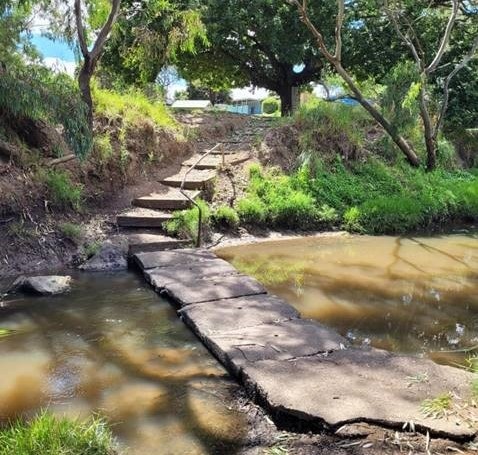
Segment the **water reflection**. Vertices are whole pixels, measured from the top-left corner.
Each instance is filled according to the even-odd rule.
[[[125,273],[112,275],[77,275],[72,293],[52,298],[16,298],[12,304],[16,310],[0,309],[0,327],[12,330],[14,334],[0,338],[0,422],[20,415],[28,416],[45,407],[60,415],[84,417],[96,411],[108,418],[123,447],[129,447],[127,454],[214,454],[233,453],[245,435],[246,427],[244,416],[227,406],[236,387],[222,368],[184,326],[169,305],[143,284],[143,278]]]
[[[444,351],[463,349],[478,345],[478,237],[475,233],[421,238],[350,236],[315,237],[268,242],[220,249],[216,252],[246,273],[254,275],[266,285],[270,291],[282,297],[295,306],[304,317],[316,319],[333,326],[355,343],[364,343],[399,352],[426,352],[437,361],[461,361],[464,353],[447,355]]]

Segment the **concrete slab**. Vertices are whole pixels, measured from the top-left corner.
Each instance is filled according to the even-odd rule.
[[[470,438],[478,433],[478,410],[474,406],[464,407],[471,394],[471,382],[475,376],[460,369],[439,365],[427,359],[396,355],[380,350],[347,349],[328,354],[284,361],[268,360],[245,364],[242,373],[243,381],[250,392],[257,394],[272,412],[335,429],[346,423],[363,421],[400,429],[408,422],[413,422],[417,430],[429,431],[431,435],[455,438]],[[420,409],[424,400],[437,397],[445,393],[451,393],[454,405],[443,418],[426,417]]]
[[[165,193],[153,193],[147,196],[144,196],[133,199],[132,205],[145,208],[161,210],[176,210],[188,208],[192,205],[189,199],[182,194],[177,188],[169,188]],[[187,191],[187,193],[192,199],[196,199],[200,195],[200,191]]]
[[[172,249],[176,249],[182,246],[186,246],[191,244],[191,240],[182,240],[162,235],[147,233],[137,233],[128,235],[128,251],[129,255],[142,252],[151,252]]]
[[[221,259],[205,259],[198,262],[194,261],[179,266],[169,267],[161,267],[145,270],[145,279],[158,291],[163,290],[167,284],[178,282],[188,285],[192,280],[200,280],[216,276],[222,276],[236,274],[240,273],[236,269],[227,262]]]
[[[207,250],[197,249],[179,249],[177,250],[153,252],[139,253],[133,256],[134,261],[144,270],[147,269],[159,267],[168,267],[186,265],[198,261],[215,259],[218,257]]]
[[[215,171],[211,170],[200,170],[194,169],[188,174],[184,184],[184,188],[190,190],[200,190],[205,188],[209,182],[211,182],[216,176]],[[178,174],[166,178],[160,182],[167,186],[176,187],[180,187],[183,181],[185,174],[190,168],[185,167],[180,170]]]
[[[177,302],[181,307],[190,304],[237,297],[260,294],[265,294],[267,290],[256,280],[244,275],[232,275],[234,276],[216,277],[212,277],[206,280],[192,280],[187,283],[179,282],[171,283],[167,283],[163,292]]]
[[[334,331],[312,321],[299,319],[294,319],[277,323],[260,325],[206,335],[200,332],[197,333],[206,345],[226,367],[237,375],[243,366],[263,360],[286,360],[298,357],[308,356],[323,352],[340,349],[346,345],[346,340]],[[285,383],[289,387],[288,382],[282,382],[283,387]]]
[[[121,227],[133,227],[156,228],[162,227],[163,223],[171,219],[172,214],[138,207],[117,215],[117,225]]]
[[[189,305],[180,310],[180,314],[188,325],[193,328],[196,333],[204,335],[227,332],[231,330],[240,329],[265,324],[270,324],[300,318],[299,313],[291,306],[275,296],[259,294],[261,295],[251,296],[220,300]]]

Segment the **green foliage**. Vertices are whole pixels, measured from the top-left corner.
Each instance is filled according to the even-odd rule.
[[[94,140],[94,148],[98,153],[102,162],[106,162],[112,157],[113,153],[113,148],[111,142],[111,138],[108,133],[99,134],[95,135]]]
[[[240,220],[238,214],[233,208],[226,205],[221,205],[214,210],[211,215],[211,220],[215,226],[225,228],[237,228],[239,224]]]
[[[274,97],[269,97],[265,99],[264,99],[262,103],[262,109],[264,114],[266,114],[270,115],[275,113],[279,111],[280,109],[280,100]]]
[[[94,87],[93,96],[96,111],[97,115],[102,115],[109,118],[121,117],[126,124],[135,124],[145,119],[153,121],[156,125],[164,127],[175,127],[176,124],[163,102],[157,101],[152,101],[146,97],[142,91],[131,89],[123,93],[115,91],[102,89]]]
[[[84,246],[83,251],[86,257],[89,258],[93,256],[98,253],[101,247],[101,242],[95,241],[90,243],[89,243]]]
[[[142,86],[149,83],[155,83],[161,70],[165,65],[173,63],[180,52],[194,53],[196,48],[201,45],[207,44],[206,32],[202,23],[200,12],[193,1],[185,0],[178,1],[162,0],[137,3],[133,0],[123,0],[121,6],[121,13],[106,46],[104,54],[102,58],[100,71],[103,81],[114,87],[131,85]]]
[[[182,238],[197,240],[199,216],[199,212],[197,207],[193,207],[189,209],[180,211],[173,212],[173,218],[166,222],[165,227],[167,232],[172,235]],[[201,200],[196,200],[196,202],[200,207],[202,211],[202,227],[206,231],[210,224],[211,212],[207,203]]]
[[[60,419],[46,413],[42,413],[28,422],[20,420],[11,423],[4,428],[0,430],[0,455],[37,455],[41,454],[68,455],[111,455],[115,454],[113,436],[103,420],[94,418],[85,421],[69,420],[64,418]]]
[[[329,156],[334,160],[338,152],[344,159],[355,158],[361,153],[366,141],[366,132],[372,123],[368,115],[361,106],[349,106],[342,103],[325,101],[316,99],[302,106],[294,117],[295,124],[300,132],[299,138],[303,161],[313,160],[318,156]]]
[[[450,393],[446,393],[436,397],[432,399],[428,399],[424,400],[421,406],[421,410],[425,417],[437,418],[441,418],[445,416],[447,411],[451,408],[452,404],[452,397]]]
[[[59,230],[63,236],[70,240],[75,244],[79,244],[83,238],[84,234],[83,230],[81,225],[76,224],[74,223],[66,222],[59,225]]]
[[[478,220],[478,179],[468,172],[455,170],[427,172],[419,169],[412,169],[406,165],[391,167],[376,159],[370,159],[364,163],[354,163],[346,169],[340,160],[328,165],[317,159],[312,167],[303,167],[289,177],[273,171],[265,172],[255,167],[251,169],[250,181],[246,197],[237,202],[237,210],[242,222],[271,226],[301,228],[320,228],[326,226],[338,226],[354,232],[381,233],[400,233],[427,228],[455,220]]]
[[[42,120],[53,125],[61,124],[64,128],[64,133],[69,144],[78,156],[83,156],[90,151],[92,140],[87,123],[86,106],[80,97],[76,82],[66,74],[57,74],[44,67],[20,64],[13,67],[0,76],[0,109],[11,119],[26,117],[35,120]]]
[[[62,171],[51,170],[49,171],[40,173],[40,179],[43,180],[47,188],[53,205],[61,209],[72,208],[76,211],[81,211],[83,200],[83,186],[79,184],[74,183],[66,172]]]

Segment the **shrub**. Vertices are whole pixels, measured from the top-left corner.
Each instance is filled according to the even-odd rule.
[[[110,136],[107,132],[103,134],[97,134],[94,138],[94,147],[100,158],[104,162],[108,160],[112,157],[113,153],[113,149]]]
[[[259,224],[265,221],[266,215],[266,206],[259,197],[255,196],[249,196],[240,200],[237,205],[237,212],[241,220],[245,223],[254,223]]]
[[[83,185],[73,183],[67,173],[63,171],[50,170],[45,174],[41,174],[40,176],[44,181],[47,187],[50,197],[52,200],[53,205],[63,209],[70,207],[77,211],[81,211],[83,200]]]
[[[78,244],[80,243],[83,237],[83,230],[81,226],[77,224],[67,222],[59,225],[59,229],[62,234],[68,239],[72,241],[73,243]]]
[[[269,97],[269,98],[264,99],[262,103],[262,107],[263,113],[270,115],[275,113],[279,111],[280,109],[280,100],[277,100],[279,99],[273,97]]]
[[[228,228],[237,228],[240,222],[239,217],[237,213],[233,208],[226,205],[221,205],[215,209],[211,215],[211,219],[215,226],[219,227]]]
[[[199,213],[197,207],[193,207],[189,209],[180,211],[173,212],[173,218],[168,221],[165,225],[165,228],[168,233],[177,237],[191,239],[195,241],[197,240],[198,225],[199,219]],[[205,233],[210,225],[210,220],[211,214],[210,209],[207,203],[201,200],[196,200],[196,202],[200,207],[202,211],[202,226]]]
[[[84,246],[83,251],[85,255],[88,259],[98,253],[101,248],[101,242],[96,241],[94,242],[88,243],[88,244]]]
[[[92,142],[91,133],[88,126],[86,105],[81,99],[77,84],[70,76],[62,73],[55,73],[43,66],[18,64],[11,67],[0,78],[0,109],[11,117],[16,118],[26,117],[35,120],[44,120],[54,125],[61,124],[64,128],[66,140],[78,156],[83,156],[90,151]]]
[[[46,413],[42,413],[28,422],[19,420],[0,430],[0,455],[35,455],[44,454],[67,455],[111,455],[115,453],[113,436],[103,420],[94,418],[84,421],[74,421],[63,418],[58,418]]]

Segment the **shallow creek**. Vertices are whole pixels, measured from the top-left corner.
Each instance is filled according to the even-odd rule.
[[[0,328],[14,330],[11,335],[0,337],[0,422],[19,416],[27,416],[46,408],[59,415],[84,417],[96,413],[107,417],[123,449],[129,447],[127,454],[233,454],[246,433],[246,423],[243,415],[230,407],[238,387],[178,318],[169,303],[149,289],[143,278],[132,273],[74,275],[72,292],[63,296],[47,297],[13,297],[3,303],[15,310],[0,309]]]
[[[323,236],[265,242],[218,249],[216,253],[244,272],[256,277],[272,292],[295,306],[305,318],[311,318],[333,327],[354,343],[371,345],[393,351],[407,353],[422,353],[441,363],[463,363],[470,354],[462,351],[474,346],[478,349],[478,231],[428,237]]]

